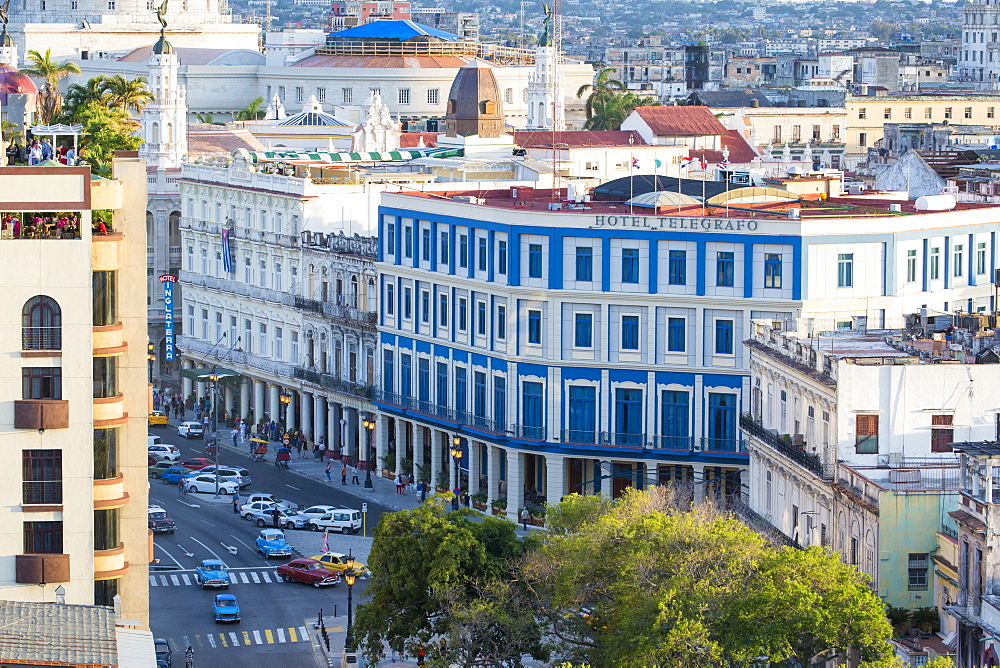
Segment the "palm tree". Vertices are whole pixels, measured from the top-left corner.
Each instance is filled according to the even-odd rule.
[[[257,97],[250,101],[250,103],[242,110],[235,112],[233,119],[236,121],[244,121],[259,120],[264,113],[261,108],[263,105],[264,101],[262,97]]]
[[[81,70],[75,63],[69,62],[58,64],[52,60],[50,48],[43,55],[36,50],[28,50],[27,58],[33,67],[24,69],[24,73],[41,79],[44,83],[39,95],[41,122],[47,125],[58,111],[63,101],[58,86],[60,80],[72,74],[80,74]]]
[[[578,99],[583,97],[587,90],[591,91],[586,101],[585,108],[588,121],[593,117],[595,109],[609,99],[627,90],[625,84],[619,80],[610,78],[612,74],[616,72],[616,68],[604,68],[597,75],[593,84],[584,84],[578,90],[576,95]]]
[[[84,105],[92,102],[96,102],[100,101],[103,93],[104,87],[107,77],[103,75],[99,75],[90,79],[84,84],[71,84],[68,88],[63,101],[63,108],[65,113],[70,116],[76,115]]]
[[[900,607],[888,606],[886,609],[886,614],[889,621],[897,635],[903,635],[909,627],[911,613],[908,609]]]
[[[940,622],[937,608],[933,607],[922,607],[914,609],[911,613],[910,620],[912,626],[926,633],[931,633],[937,630]]]
[[[630,92],[617,93],[609,97],[598,100],[594,107],[593,113],[585,123],[584,128],[588,130],[619,130],[622,123],[635,108],[641,106],[659,106],[661,102]]]
[[[132,79],[128,79],[120,75],[115,75],[105,79],[101,89],[101,101],[111,108],[123,111],[134,111],[137,115],[154,97],[153,93],[146,88],[147,80],[142,76]]]

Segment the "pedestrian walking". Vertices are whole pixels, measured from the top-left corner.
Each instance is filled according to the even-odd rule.
[[[524,531],[527,531],[526,523],[529,516],[529,512],[527,508],[523,508],[520,513],[520,518],[522,525]]]
[[[327,463],[325,469],[325,474],[328,482],[332,482],[331,476],[332,466],[332,461],[327,461]]]
[[[303,441],[300,439],[295,439],[295,446],[297,453],[297,458],[302,458]]]
[[[344,464],[341,472],[342,480],[342,485],[347,485],[347,466],[348,465]]]
[[[419,499],[422,504],[426,500],[426,485],[422,480],[418,482],[416,489],[419,496]]]
[[[231,433],[233,448],[236,449],[237,447],[238,437],[239,433],[237,429],[234,428]]]
[[[360,484],[358,473],[358,468],[356,465],[352,467],[352,484]]]
[[[234,491],[232,497],[233,510],[234,514],[239,515],[240,511],[239,506],[240,497],[238,493]]]
[[[398,472],[396,479],[396,494],[398,495],[403,494],[403,489],[405,484],[403,474]]]
[[[240,421],[239,426],[239,434],[241,442],[246,442],[247,438],[247,426],[244,421]]]

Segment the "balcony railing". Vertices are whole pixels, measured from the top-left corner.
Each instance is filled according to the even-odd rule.
[[[21,349],[25,351],[48,351],[61,350],[61,327],[22,327],[22,344]]]
[[[859,502],[870,507],[877,513],[879,506],[879,498],[868,495],[861,489],[851,484],[846,480],[842,478],[835,483],[835,487],[838,488],[841,492]]]
[[[796,446],[783,440],[776,432],[767,429],[753,420],[752,416],[743,413],[740,418],[740,428],[749,436],[767,445],[775,451],[793,461],[822,479],[832,479],[832,467],[827,467],[818,456],[808,453]]]
[[[332,319],[346,321],[350,324],[355,325],[374,328],[377,322],[377,313],[363,310],[349,306],[342,305],[331,302],[322,302],[323,307],[321,312]]]
[[[298,296],[293,297],[293,304],[295,308],[312,312],[319,314],[323,314],[323,302]]]
[[[345,380],[332,375],[301,367],[294,367],[294,377],[324,388],[371,400],[374,389],[372,385]]]
[[[751,528],[759,533],[767,540],[773,544],[780,546],[789,546],[797,548],[801,548],[797,541],[785,534],[763,517],[753,510],[744,501],[732,499],[726,505],[737,517]]]
[[[403,409],[480,431],[501,434],[505,433],[505,421],[492,419],[466,411],[461,411],[442,406],[435,403],[384,391],[375,389],[373,395],[375,400]],[[538,438],[544,438],[544,428],[541,428],[542,436]]]

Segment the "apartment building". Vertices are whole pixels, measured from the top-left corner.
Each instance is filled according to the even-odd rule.
[[[5,296],[0,314],[3,356],[0,377],[5,387],[0,435],[11,458],[0,488],[5,509],[0,555],[0,598],[28,602],[54,602],[61,594],[67,603],[112,606],[119,595],[123,617],[148,625],[148,569],[153,543],[147,528],[146,415],[149,409],[146,349],[145,165],[133,154],[114,158],[114,180],[92,179],[89,167],[9,167],[0,169],[0,242],[14,259],[0,267]]]

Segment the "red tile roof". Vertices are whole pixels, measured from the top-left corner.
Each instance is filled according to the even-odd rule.
[[[437,132],[403,132],[399,138],[399,147],[405,149],[418,148],[420,138],[423,138],[424,146],[430,148],[436,147],[436,141],[439,135]]]
[[[636,131],[561,131],[553,133],[552,131],[515,131],[514,136],[514,144],[523,148],[550,148],[553,144],[553,134],[556,146],[571,147],[617,146],[629,146],[631,137],[633,145],[645,145],[646,143]]]
[[[654,135],[665,136],[716,136],[726,134],[726,129],[707,107],[695,106],[648,106],[638,107],[634,110],[651,129]]]
[[[234,128],[212,124],[190,123],[188,127],[188,151],[190,155],[199,155],[221,153],[227,154],[237,148],[243,148],[249,151],[258,151],[266,149],[249,131],[241,128]]]
[[[729,163],[733,165],[750,163],[758,154],[738,130],[728,130],[722,136],[722,146],[729,149]],[[724,153],[720,150],[689,150],[689,156],[696,158],[703,158],[711,164],[721,161]]]

